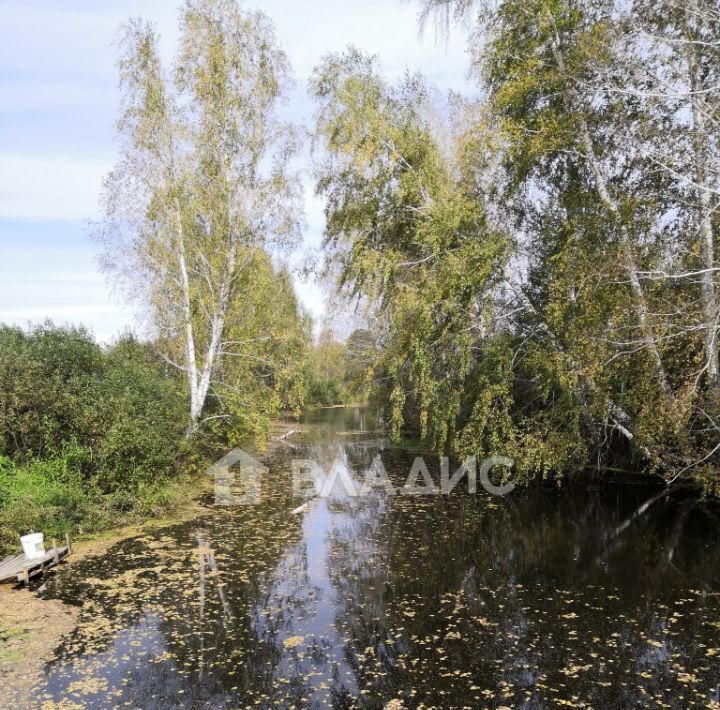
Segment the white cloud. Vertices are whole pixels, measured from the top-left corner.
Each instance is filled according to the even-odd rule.
[[[50,156],[44,157],[33,155],[0,153],[0,218],[38,220],[78,219],[95,218],[98,214],[99,198],[103,175],[111,168],[111,163],[63,156]]]
[[[172,60],[178,33],[177,15],[183,0],[105,0],[101,4],[81,0],[33,0],[1,0],[0,63],[4,70],[0,87],[0,229],[12,221],[86,220],[97,216],[102,178],[112,166],[116,148],[113,121],[119,100],[115,61],[119,24],[133,16],[143,16],[157,23],[161,38],[161,53],[166,63]],[[417,22],[418,4],[389,0],[316,0],[308,4],[294,0],[248,0],[244,6],[260,8],[274,20],[279,38],[293,66],[298,83],[287,109],[294,121],[310,126],[313,104],[304,90],[313,68],[325,53],[341,51],[350,44],[378,56],[387,79],[396,80],[407,70],[422,72],[442,90],[469,91],[464,39],[459,32],[452,33],[446,45],[436,44],[432,29],[420,37]],[[313,197],[307,174],[305,197],[307,224],[304,248],[318,249],[324,223],[323,200]],[[63,284],[64,290],[74,290],[77,299],[90,299],[80,281],[60,279],[52,259],[35,265],[32,279]],[[104,323],[117,322],[130,314],[110,309],[103,316],[96,305],[83,312],[74,304],[67,315],[95,326],[98,333],[107,329]],[[320,288],[313,283],[298,285],[299,297],[315,315],[322,314],[324,297]],[[41,288],[45,301],[31,303],[49,315],[54,314],[52,289]],[[22,248],[22,238],[5,229],[5,241]],[[0,313],[20,313],[14,306],[27,291],[19,290],[12,299],[13,308]],[[91,262],[95,250],[89,243],[82,261]],[[98,292],[107,294],[107,285],[98,281]],[[85,303],[101,303],[95,297]]]

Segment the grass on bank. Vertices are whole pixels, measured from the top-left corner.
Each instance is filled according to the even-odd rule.
[[[227,429],[211,426],[191,442],[186,441],[187,401],[183,379],[154,352],[151,346],[128,336],[109,347],[100,347],[83,328],[59,327],[46,323],[28,330],[0,325],[0,554],[19,550],[19,537],[30,532],[44,532],[46,539],[100,532],[172,513],[182,507],[199,487],[198,478],[217,452],[266,430],[268,415],[260,406],[241,411],[233,420],[232,442]],[[257,401],[270,401],[265,392],[257,391]]]
[[[141,482],[131,491],[117,490],[105,493],[92,481],[83,480],[81,472],[62,459],[34,461],[20,467],[7,457],[0,457],[0,553],[9,554],[18,550],[20,535],[35,531],[44,532],[46,543],[53,538],[62,540],[67,532],[73,536],[93,534],[174,513],[186,505],[193,496],[194,476],[188,475],[154,481]]]

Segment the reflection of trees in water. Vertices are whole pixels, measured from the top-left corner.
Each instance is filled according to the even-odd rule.
[[[383,496],[316,500],[304,515],[293,516],[289,474],[276,474],[262,506],[210,512],[204,519],[120,543],[106,556],[73,565],[71,573],[56,576],[57,595],[86,602],[77,631],[67,639],[50,671],[49,687],[56,700],[77,680],[101,677],[118,696],[87,694],[154,708],[171,705],[199,707],[305,705],[325,699],[336,707],[374,707],[400,696],[409,708],[421,702],[441,707],[501,705],[548,705],[575,698],[596,707],[647,705],[659,700],[680,707],[718,697],[717,657],[707,654],[720,645],[720,589],[719,525],[694,498],[663,497],[640,516],[632,517],[650,494],[643,487],[589,491],[517,490],[503,499],[466,495],[460,486],[452,496]],[[313,449],[326,470],[340,451],[356,476],[370,465],[375,451],[357,444],[337,445]],[[381,452],[385,466],[396,486],[404,482],[412,460],[396,449]],[[201,564],[206,547],[219,569],[219,578],[208,560]]]
[[[353,553],[346,557],[347,563],[340,573],[344,576],[355,577],[365,573],[365,558],[369,555],[372,538],[358,529],[368,521],[378,517],[376,507],[385,505],[381,498],[348,498],[339,478],[330,498],[314,498],[303,517],[303,539],[289,549],[273,574],[274,581],[267,596],[254,612],[256,632],[259,637],[276,646],[283,656],[274,669],[276,688],[271,701],[277,706],[298,702],[303,707],[330,704],[334,707],[354,707],[358,689],[356,680],[358,665],[355,659],[345,653],[349,640],[347,629],[338,621],[347,602],[339,592],[334,576],[338,571],[335,565],[337,539],[352,541]],[[331,446],[316,446],[310,452],[313,458],[324,471],[328,472],[334,464],[344,467],[349,476],[357,482],[368,465],[351,452],[353,448],[336,444]],[[368,505],[374,506],[375,512],[368,516]]]
[[[623,706],[649,702],[654,696],[675,705],[718,699],[717,659],[705,654],[720,645],[717,581],[720,577],[717,530],[694,499],[666,499],[615,537],[614,532],[649,494],[640,488],[621,491],[518,491],[502,501],[488,496],[395,497],[390,506],[357,521],[333,539],[333,580],[345,602],[340,623],[351,630],[351,652],[358,661],[358,685],[377,697],[403,696],[407,705],[422,701],[440,706],[487,703],[543,704],[560,699],[581,699],[595,706]],[[358,556],[357,544],[374,539],[375,556]],[[388,456],[386,468],[407,471],[410,463]]]
[[[255,637],[250,611],[267,592],[268,577],[288,545],[298,540],[300,521],[288,515],[290,483],[288,477],[260,506],[213,512],[199,521],[180,525],[119,543],[109,554],[74,565],[71,574],[58,576],[57,596],[82,600],[84,604],[77,629],[65,642],[49,670],[48,687],[55,698],[64,697],[69,686],[97,674],[108,681],[108,690],[119,689],[118,699],[153,707],[182,706],[223,707],[238,697],[263,699],[269,695],[273,681],[272,669],[279,657],[276,648]],[[125,635],[129,640],[121,653],[116,647],[117,639]],[[198,527],[202,527],[202,546],[198,546]],[[199,564],[209,554],[205,567]]]

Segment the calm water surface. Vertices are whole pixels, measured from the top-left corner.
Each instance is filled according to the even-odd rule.
[[[635,520],[631,515],[654,491],[642,485],[515,490],[503,499],[457,487],[451,496],[390,496],[381,488],[364,497],[348,497],[338,485],[329,498],[314,497],[300,513],[291,514],[303,501],[293,497],[290,473],[292,458],[315,458],[327,470],[335,460],[355,481],[362,481],[377,454],[394,483],[405,482],[414,453],[384,446],[360,409],[333,409],[313,413],[303,449],[274,453],[260,505],[224,508],[207,503],[207,512],[195,520],[123,541],[102,557],[80,562],[52,577],[46,594],[82,606],[77,629],[61,643],[37,693],[38,703],[68,707],[216,708],[327,707],[345,708],[582,707],[720,707],[720,516],[717,509],[691,496],[661,500]]]

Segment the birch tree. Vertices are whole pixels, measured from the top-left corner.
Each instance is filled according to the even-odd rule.
[[[637,172],[639,151],[627,142],[624,133],[613,131],[615,116],[625,112],[621,101],[610,102],[597,84],[614,60],[615,29],[611,16],[611,2],[487,2],[431,0],[424,5],[425,18],[434,13],[440,22],[449,22],[452,12],[475,21],[469,40],[476,77],[483,84],[505,140],[503,163],[506,171],[500,211],[502,224],[515,224],[516,273],[505,272],[516,310],[532,316],[528,323],[536,338],[545,338],[570,369],[585,380],[584,395],[605,393],[603,406],[615,429],[628,439],[635,440],[627,408],[617,401],[613,388],[605,389],[602,363],[621,357],[623,353],[646,354],[664,410],[673,411],[676,397],[661,347],[666,333],[641,276],[647,256],[644,207],[629,208],[637,190],[631,179]],[[614,284],[611,288],[589,290],[592,282]]]
[[[718,57],[717,53],[717,2],[635,2],[555,0],[426,0],[422,19],[433,17],[443,25],[457,17],[470,26],[469,44],[476,76],[486,91],[506,142],[504,163],[508,176],[503,205],[506,223],[515,224],[515,245],[521,269],[507,276],[522,310],[539,323],[533,338],[546,338],[585,379],[583,399],[600,396],[599,416],[658,464],[675,471],[706,464],[716,452],[718,329],[716,218]]]
[[[720,136],[720,64],[718,57],[720,22],[720,5],[695,1],[650,3],[640,0],[624,13],[622,24],[625,29],[622,45],[622,57],[626,67],[623,84],[608,82],[608,92],[630,96],[639,104],[646,119],[636,127],[635,139],[645,145],[649,169],[663,173],[666,187],[661,204],[667,230],[674,229],[671,257],[666,268],[645,278],[679,281],[691,288],[699,284],[698,308],[687,313],[687,325],[701,328],[704,334],[704,355],[696,380],[704,379],[712,389],[720,384],[718,357],[719,304],[717,292],[718,262],[716,241],[717,213],[720,182],[720,164],[717,158]]]
[[[242,316],[243,303],[253,285],[253,275],[258,256],[271,246],[288,245],[298,236],[300,219],[299,184],[290,164],[297,144],[292,129],[277,119],[277,108],[289,86],[289,68],[286,56],[278,47],[270,20],[261,12],[242,10],[234,0],[188,0],[180,14],[180,41],[175,64],[168,69],[160,62],[157,33],[149,23],[133,19],[123,28],[119,66],[122,100],[119,124],[120,159],[105,183],[105,220],[100,228],[106,245],[105,265],[146,308],[157,345],[164,357],[186,375],[189,394],[188,435],[201,425],[209,392],[232,385],[215,381],[220,361],[240,345],[227,337],[228,314],[232,307]]]
[[[339,269],[339,288],[373,304],[375,338],[380,347],[374,363],[375,386],[391,415],[394,432],[406,425],[431,443],[463,455],[511,452],[520,471],[561,473],[592,460],[599,466],[629,458],[674,481],[688,470],[710,488],[717,488],[719,416],[717,391],[718,279],[716,234],[718,189],[716,96],[718,88],[717,3],[592,0],[426,0],[423,15],[445,23],[457,14],[469,29],[470,54],[483,97],[466,116],[465,129],[452,133],[455,151],[446,151],[443,130],[423,119],[422,100],[394,103],[392,93],[356,55],[321,63],[312,87],[321,108],[316,129],[326,156],[317,189],[328,196],[326,247]],[[486,263],[466,256],[502,244]],[[405,100],[413,95],[405,86],[396,93]]]

